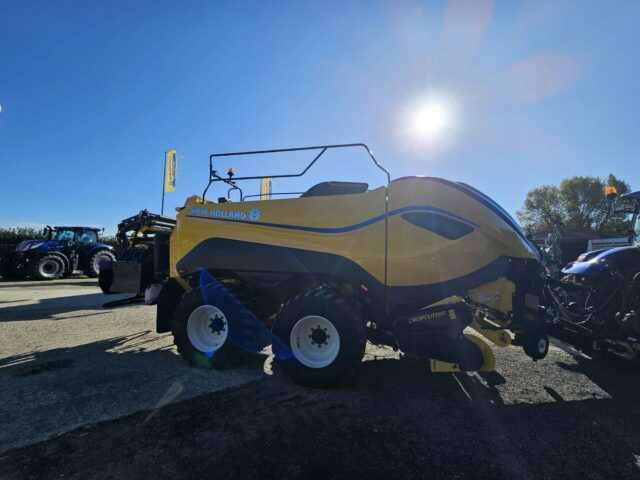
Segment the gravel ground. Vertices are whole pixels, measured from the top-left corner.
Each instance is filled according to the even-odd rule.
[[[517,348],[496,349],[498,371],[491,374],[428,374],[424,365],[399,359],[391,350],[369,346],[364,364],[351,385],[340,389],[316,390],[296,386],[290,382],[258,361],[244,369],[222,374],[188,369],[176,358],[168,338],[146,332],[153,329],[153,311],[145,307],[130,307],[106,312],[95,307],[70,311],[67,307],[56,310],[44,298],[13,314],[21,320],[8,321],[11,303],[2,304],[1,338],[11,338],[14,352],[1,355],[2,422],[10,427],[1,429],[4,445],[11,444],[0,456],[0,478],[142,478],[151,476],[165,478],[203,477],[208,478],[533,478],[640,478],[640,372],[636,366],[616,362],[598,363],[557,342],[545,360],[533,363]],[[3,287],[35,297],[45,291],[38,284],[0,284],[0,302],[8,300]],[[184,389],[163,408],[153,408],[177,384]],[[35,421],[48,425],[49,416],[56,419],[46,434],[36,434]],[[54,352],[60,354],[58,363],[37,362]],[[80,285],[72,282],[68,295],[78,295]],[[88,296],[94,291],[89,285],[82,285]],[[90,339],[87,330],[100,337]],[[25,429],[32,434],[15,433]],[[33,323],[43,326],[25,328]]]
[[[74,278],[51,282],[0,282],[0,418],[0,452],[46,439],[85,425],[121,417],[132,413],[237,385],[264,377],[261,370],[247,368],[216,374],[187,366],[176,353],[169,334],[155,334],[155,307],[135,305],[106,309],[101,308],[102,303],[127,296],[106,296],[101,293],[95,279]]]

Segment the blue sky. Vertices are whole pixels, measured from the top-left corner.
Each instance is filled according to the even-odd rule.
[[[520,207],[528,189],[575,175],[606,175],[611,171],[640,189],[639,151],[640,112],[640,2],[575,1],[529,2],[382,2],[44,1],[0,1],[0,168],[0,225],[73,223],[105,226],[111,233],[120,219],[144,208],[160,211],[164,150],[178,148],[179,168],[176,191],[167,195],[166,213],[183,203],[186,197],[203,191],[210,152],[365,141],[394,177],[419,174],[464,181],[490,195],[512,213]],[[336,154],[303,179],[276,182],[274,190],[298,191],[324,179],[368,181],[373,186],[384,181],[363,155]],[[434,96],[447,104],[449,124],[439,138],[426,141],[408,126],[418,104]],[[238,175],[298,172],[309,157],[221,161],[220,171],[233,164]],[[245,189],[257,193],[257,181]]]

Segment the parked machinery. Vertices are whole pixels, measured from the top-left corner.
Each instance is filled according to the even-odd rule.
[[[4,278],[23,278],[27,277],[40,280],[54,280],[70,274],[76,271],[81,271],[91,277],[98,277],[99,263],[105,260],[114,260],[113,247],[99,242],[100,228],[72,226],[71,227],[59,226],[53,227],[47,226],[44,230],[43,238],[22,241],[10,255],[3,259],[0,269],[0,274]]]
[[[585,350],[592,351],[606,350],[630,359],[636,359],[640,353],[640,191],[620,196],[615,208],[617,212],[631,215],[628,246],[593,251],[581,254],[578,259],[565,267],[559,276],[549,275],[545,290],[546,311],[556,322],[553,332],[557,336]]]
[[[549,347],[544,322],[539,315],[542,271],[539,253],[512,218],[488,196],[465,184],[432,177],[403,177],[393,181],[364,143],[210,155],[209,183],[202,196],[189,196],[173,223],[153,236],[155,261],[151,267],[150,256],[121,260],[101,272],[101,286],[106,293],[128,291],[138,294],[147,286],[147,300],[157,302],[157,332],[172,331],[179,351],[193,365],[213,367],[228,365],[235,352],[249,344],[259,347],[270,341],[254,331],[272,330],[273,349],[284,370],[299,383],[322,386],[341,382],[353,373],[363,356],[366,340],[391,346],[428,363],[433,371],[493,370],[495,359],[484,338],[499,346],[518,344],[534,359],[544,358]],[[327,152],[340,148],[362,148],[387,179],[386,186],[370,190],[366,183],[330,181],[314,185],[296,198],[246,200],[238,182],[262,180],[263,176],[221,177],[213,167],[213,159],[287,152],[310,152],[316,155],[301,173],[269,176],[273,178],[301,177]],[[240,203],[223,196],[216,202],[205,199],[209,187],[220,183],[239,191]],[[476,334],[464,332],[470,326]]]

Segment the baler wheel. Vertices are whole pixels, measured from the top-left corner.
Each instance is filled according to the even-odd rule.
[[[296,383],[316,387],[327,387],[342,384],[354,375],[364,355],[366,344],[366,334],[364,318],[356,304],[336,291],[325,287],[319,287],[297,295],[284,304],[276,319],[273,330],[275,335],[282,343],[274,351],[276,359],[283,369]],[[277,350],[287,350],[283,352]]]
[[[179,302],[173,315],[172,328],[174,343],[182,357],[191,365],[202,368],[223,369],[233,366],[242,362],[244,355],[238,348],[227,341],[229,330],[229,322],[233,320],[226,317],[233,312],[224,312],[214,305],[206,305],[202,291],[199,287],[185,294]],[[251,311],[255,311],[251,306],[252,302],[241,287],[233,282],[222,280],[221,283],[231,295]]]

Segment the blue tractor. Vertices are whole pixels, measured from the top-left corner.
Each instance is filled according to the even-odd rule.
[[[100,229],[88,227],[53,227],[47,226],[44,230],[44,239],[25,240],[18,244],[14,251],[4,258],[0,267],[0,275],[6,279],[29,278],[40,280],[54,280],[78,271],[84,272],[87,276],[97,277],[99,273],[99,265],[101,261],[116,261],[111,246],[103,243],[99,243],[99,235]]]
[[[591,351],[608,351],[629,359],[640,359],[640,191],[622,195],[616,200],[615,193],[611,197],[615,212],[630,215],[628,246],[593,251],[581,254],[576,261],[566,266],[556,278],[550,276],[546,291],[546,307],[557,322],[553,334],[584,350]]]

